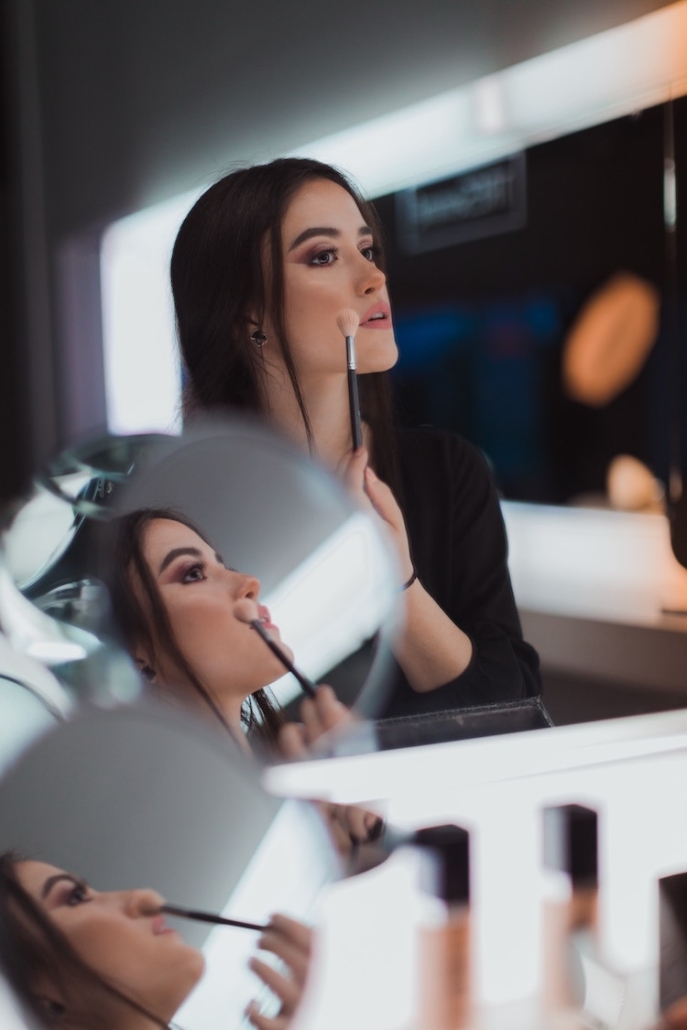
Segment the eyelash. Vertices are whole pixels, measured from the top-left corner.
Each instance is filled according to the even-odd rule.
[[[319,251],[310,258],[310,265],[325,267],[333,264],[339,258],[339,248],[335,247],[330,247]],[[371,245],[361,248],[360,253],[364,256],[367,251],[371,256],[367,259],[372,263],[376,263],[378,257],[380,252],[378,247]],[[330,255],[333,260],[323,261],[317,260],[324,255]]]
[[[87,896],[88,892],[88,888],[86,884],[76,884],[67,892],[65,900],[67,904],[74,907],[78,904],[88,903],[91,899]]]
[[[206,562],[199,561],[183,569],[181,575],[181,583],[186,584],[193,583],[202,581],[206,579]],[[189,579],[189,574],[196,570],[200,570],[201,574],[200,578]]]

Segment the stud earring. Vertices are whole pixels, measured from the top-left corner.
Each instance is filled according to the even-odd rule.
[[[250,339],[256,346],[260,348],[264,346],[268,339],[268,336],[259,328],[253,331],[250,335]]]

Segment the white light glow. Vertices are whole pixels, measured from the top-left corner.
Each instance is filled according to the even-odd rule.
[[[102,238],[101,269],[105,379],[109,430],[116,435],[156,431],[173,432],[179,427],[181,378],[168,269],[173,242],[181,220],[197,195],[197,191],[113,223]]]
[[[687,4],[683,1],[597,35],[518,64],[494,75],[301,147],[295,153],[338,165],[351,174],[370,197],[385,194],[475,167],[547,140],[616,118],[683,94],[687,89]]]
[[[49,665],[59,664],[67,662],[83,660],[87,655],[86,650],[78,644],[66,641],[35,641],[28,645],[26,651],[27,655]]]
[[[317,679],[357,649],[374,634],[392,610],[397,598],[393,587],[399,577],[394,575],[394,565],[390,551],[367,515],[357,513],[347,520],[337,533],[330,537],[267,596],[265,602],[275,623],[279,626],[282,639],[292,647],[298,667],[313,679]],[[301,690],[293,677],[284,677],[272,689],[283,705]]]

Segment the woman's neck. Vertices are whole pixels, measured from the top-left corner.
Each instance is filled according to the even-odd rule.
[[[301,391],[310,422],[314,448],[313,456],[323,464],[335,471],[351,451],[351,433],[347,378],[344,374],[319,378],[316,382],[307,383],[301,382]],[[285,372],[265,379],[263,389],[264,407],[274,425],[306,451],[310,449],[302,414],[290,381]],[[368,427],[364,426],[365,443],[368,447]]]
[[[242,712],[243,699],[231,697],[219,697],[214,693],[211,700],[217,708],[215,712],[209,702],[195,690],[190,688],[187,682],[174,684],[167,684],[166,694],[169,699],[176,698],[175,702],[186,709],[192,707],[199,718],[212,721],[216,726],[218,722],[217,713],[219,712],[225,724],[242,753],[248,756],[252,756],[252,751],[244,730],[241,716]]]

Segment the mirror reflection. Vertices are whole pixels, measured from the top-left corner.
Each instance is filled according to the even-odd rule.
[[[39,1026],[128,1027],[167,1026],[183,1003],[183,1025],[193,1030],[247,1026],[244,1010],[253,997],[289,1014],[302,992],[310,947],[309,925],[320,888],[338,873],[338,860],[316,812],[294,803],[281,804],[263,793],[248,765],[229,753],[223,740],[200,724],[154,705],[110,713],[95,713],[72,720],[28,749],[0,784],[0,965]],[[192,911],[253,923],[253,929],[209,924],[190,917]],[[284,960],[278,974],[269,963],[248,961],[271,954]],[[178,919],[162,911],[165,901],[189,915]]]

